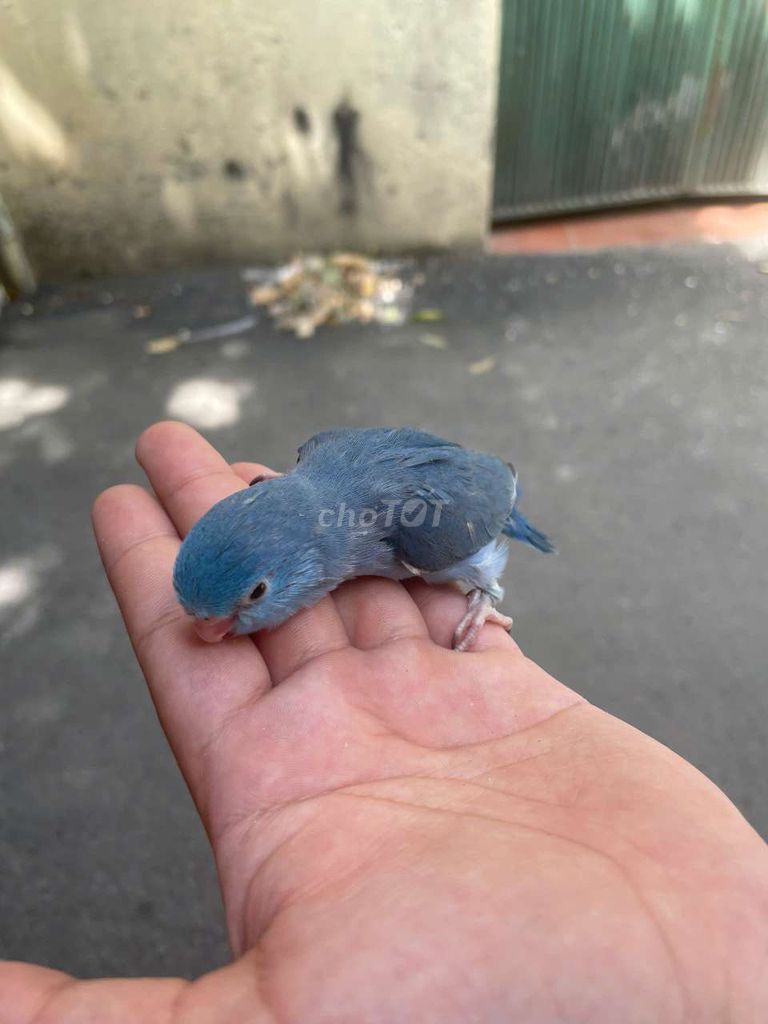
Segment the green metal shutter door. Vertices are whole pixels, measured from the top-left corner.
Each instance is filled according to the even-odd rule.
[[[705,194],[768,194],[768,4],[763,0],[504,0],[494,206],[495,220],[573,209],[584,209],[663,198]]]

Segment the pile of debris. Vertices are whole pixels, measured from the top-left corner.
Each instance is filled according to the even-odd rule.
[[[353,322],[399,325],[407,319],[415,286],[420,282],[415,274],[410,281],[401,276],[406,264],[387,261],[376,261],[354,253],[336,253],[328,256],[312,255],[300,256],[274,271],[262,271],[258,282],[250,291],[251,302],[258,306],[265,306],[279,327],[292,331],[300,338],[311,338],[319,325]]]

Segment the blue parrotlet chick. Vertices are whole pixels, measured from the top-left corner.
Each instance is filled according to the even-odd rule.
[[[454,634],[453,647],[460,652],[471,648],[485,620],[510,628],[513,621],[495,610],[504,593],[498,582],[507,561],[506,537],[519,540],[543,552],[553,551],[552,543],[519,513],[517,475],[511,464],[412,428],[332,429],[314,436],[300,448],[297,466],[289,474],[257,481],[217,503],[195,525],[182,544],[174,568],[174,586],[181,605],[193,617],[199,637],[210,642],[279,625],[300,609],[311,606],[347,579],[362,576],[381,576],[398,580],[421,576],[429,584],[455,583],[468,597],[468,607]]]

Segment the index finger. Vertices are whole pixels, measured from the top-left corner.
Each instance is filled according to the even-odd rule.
[[[172,421],[164,421],[153,425],[142,433],[136,445],[136,457],[146,474],[158,498],[183,538],[197,520],[216,502],[247,485],[232,469],[223,456],[194,429],[183,423]]]
[[[157,501],[140,487],[122,486],[105,491],[95,503],[93,514],[96,536],[103,561],[162,723],[200,809],[206,807],[211,760],[201,760],[200,753],[235,712],[260,698],[271,686],[270,676],[257,648],[246,638],[236,638],[212,647],[197,638],[172,589],[172,570],[179,544],[177,528]],[[224,460],[191,428],[164,423],[142,435],[152,467],[152,482],[160,493],[166,493],[177,524],[194,521],[211,504],[244,485],[228,467],[224,472],[217,463]]]

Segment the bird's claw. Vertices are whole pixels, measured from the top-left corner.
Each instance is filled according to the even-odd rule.
[[[482,590],[474,589],[468,595],[468,604],[467,611],[458,624],[454,633],[452,646],[454,650],[461,652],[469,650],[475,642],[484,624],[488,622],[500,625],[506,630],[510,630],[513,624],[512,618],[504,615],[496,609],[490,596]]]

